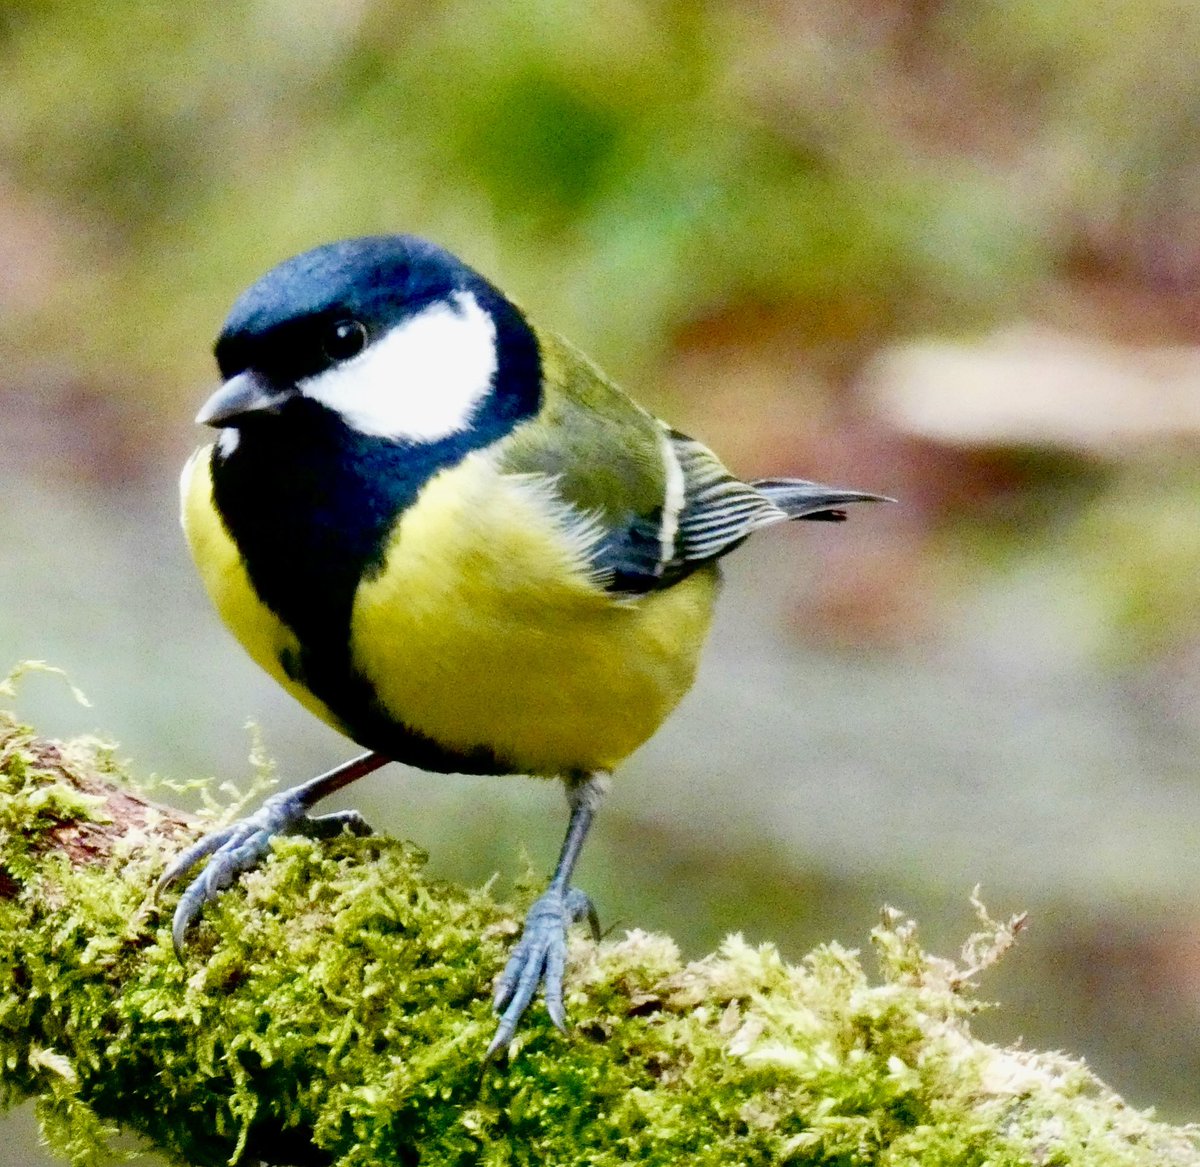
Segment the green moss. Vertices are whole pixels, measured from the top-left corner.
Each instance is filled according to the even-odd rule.
[[[889,914],[874,937],[884,977],[873,983],[856,953],[828,945],[793,966],[770,945],[752,947],[735,935],[707,959],[684,965],[670,939],[637,931],[599,945],[575,939],[570,976],[571,1034],[559,1035],[537,1009],[504,1062],[483,1067],[481,1056],[493,1027],[488,990],[517,931],[516,915],[486,893],[431,880],[414,848],[388,839],[280,840],[270,861],[207,909],[182,966],[170,950],[169,914],[147,898],[166,854],[180,844],[169,819],[95,778],[87,747],[56,749],[7,720],[0,724],[0,1080],[6,1101],[35,1096],[48,1140],[75,1164],[97,1162],[117,1127],[188,1164],[315,1161],[339,1164],[712,1164],[1129,1164],[1200,1163],[1195,1139],[1129,1111],[1079,1065],[1064,1058],[991,1048],[971,1037],[969,976],[1011,942],[1009,927],[986,920],[961,964],[923,954],[911,923]],[[139,807],[131,827],[114,797]]]

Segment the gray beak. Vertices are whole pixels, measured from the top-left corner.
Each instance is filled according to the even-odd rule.
[[[228,379],[203,405],[196,417],[196,423],[220,427],[228,425],[240,417],[250,413],[275,410],[290,396],[287,391],[274,388],[252,370],[246,370]]]

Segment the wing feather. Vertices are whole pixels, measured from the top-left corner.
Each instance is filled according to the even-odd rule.
[[[702,444],[676,431],[669,431],[672,446],[681,464],[687,486],[685,504],[679,519],[678,544],[675,557],[676,571],[688,564],[695,565],[720,556],[731,550],[758,528],[788,519],[788,514],[752,486],[734,477],[711,451]]]
[[[624,571],[619,565],[609,586],[616,590],[647,590],[671,585],[700,567],[732,551],[752,533],[764,527],[795,519],[844,519],[839,507],[852,502],[881,500],[881,496],[797,479],[771,479],[747,483],[733,476],[705,445],[663,425],[669,482],[672,463],[681,471],[683,487],[682,505],[669,506],[659,524],[661,552],[656,563],[651,559],[651,517],[642,517],[630,524],[625,535],[610,536],[605,544],[610,564],[624,559]],[[635,567],[632,550],[639,550]]]

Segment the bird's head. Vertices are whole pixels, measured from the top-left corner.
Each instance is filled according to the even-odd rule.
[[[319,247],[281,263],[252,285],[235,303],[214,348],[223,383],[202,407],[197,422],[235,431],[274,425],[274,419],[298,415],[333,415],[361,436],[405,444],[432,444],[481,426],[509,428],[539,408],[540,363],[536,338],[520,313],[495,287],[443,249],[410,236],[381,236],[347,240]]]

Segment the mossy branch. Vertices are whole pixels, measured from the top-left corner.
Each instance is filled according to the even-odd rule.
[[[638,932],[599,945],[575,940],[569,979],[573,1033],[563,1038],[536,1011],[505,1063],[480,1064],[492,1027],[488,989],[518,928],[516,915],[487,894],[428,879],[415,850],[385,838],[280,841],[270,862],[207,910],[185,966],[172,953],[167,916],[148,896],[165,860],[198,824],[137,794],[98,747],[49,743],[0,716],[0,1081],[6,1101],[34,1097],[50,1143],[79,1164],[101,1160],[114,1131],[135,1132],[145,1144],[191,1164],[575,1164],[990,1164],[1200,1165],[1196,1131],[1165,1126],[1127,1107],[1080,1064],[1064,1056],[992,1047],[971,1036],[971,976],[1011,941],[1011,927],[988,921],[958,964],[923,954],[910,923],[891,913],[873,936],[883,978],[872,984],[855,954],[829,944],[792,967],[770,946],[752,947],[733,937],[711,956],[685,966],[670,939]]]

